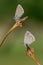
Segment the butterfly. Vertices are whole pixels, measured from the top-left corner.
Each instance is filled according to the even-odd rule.
[[[16,15],[12,18],[15,19],[16,22],[9,30],[5,35],[0,45],[0,47],[1,47],[3,43],[6,39],[9,34],[17,27],[20,26],[18,27],[22,27],[22,23],[29,17],[27,16],[21,19],[22,15],[24,14],[24,10],[22,6],[19,4],[18,4],[15,14]]]
[[[31,32],[27,31],[26,32],[24,38],[24,45],[28,44],[28,45],[34,42],[35,41],[35,37],[34,36]]]
[[[15,20],[19,20],[22,15],[24,14],[24,10],[22,6],[19,4],[17,5],[19,6],[17,6],[14,18]]]

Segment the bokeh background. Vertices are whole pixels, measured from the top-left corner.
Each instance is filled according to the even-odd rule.
[[[14,23],[15,25],[15,20],[14,22],[13,17],[15,13],[16,8],[18,4],[21,4],[24,9],[25,12],[23,16],[28,16],[29,17],[28,20],[23,23],[23,27],[21,28],[19,27],[14,30],[8,37],[0,49],[0,65],[36,65],[34,62],[34,60],[33,62],[31,58],[26,56],[26,49],[24,45],[24,41],[23,43],[24,39],[24,35],[27,30],[28,30],[35,36],[36,40],[33,44],[30,45],[31,48],[34,48],[35,52],[35,55],[41,65],[43,65],[43,0],[0,0],[0,44],[5,34],[13,25]]]

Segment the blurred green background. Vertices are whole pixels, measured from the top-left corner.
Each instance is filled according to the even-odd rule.
[[[13,19],[13,17],[15,13],[16,8],[18,4],[21,4],[24,9],[25,12],[23,16],[27,16],[30,18],[28,20],[23,23],[23,27],[21,28],[19,27],[17,28],[12,32],[4,43],[2,47],[0,49],[0,65],[36,65],[32,60],[31,58],[26,56],[26,51],[25,53],[26,49],[23,42],[24,40],[24,35],[27,30],[28,30],[33,33],[34,37],[35,35],[36,41],[32,44],[30,46],[32,49],[33,47],[35,51],[35,55],[41,65],[43,65],[43,0],[0,0],[0,44],[6,32],[12,27],[15,22]]]

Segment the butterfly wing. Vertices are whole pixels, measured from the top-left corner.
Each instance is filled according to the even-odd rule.
[[[27,43],[28,45],[34,42],[35,40],[35,36],[34,38],[33,34],[30,33],[32,32],[26,31],[24,39],[24,45],[26,46]]]
[[[20,4],[18,4],[15,14],[14,19],[16,20],[21,19],[19,18],[23,15],[24,11],[24,10]]]

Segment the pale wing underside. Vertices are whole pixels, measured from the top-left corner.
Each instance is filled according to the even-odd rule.
[[[32,32],[26,31],[24,39],[24,45],[26,46],[27,43],[28,45],[34,42],[35,40],[35,36],[34,38],[33,34],[30,33]]]
[[[24,10],[20,4],[18,4],[15,14],[14,19],[16,20],[21,19],[19,18],[23,15],[24,11]]]

